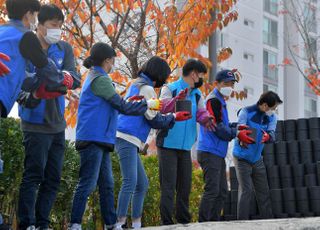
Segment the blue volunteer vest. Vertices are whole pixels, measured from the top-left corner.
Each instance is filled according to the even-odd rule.
[[[93,141],[100,142],[108,144],[114,144],[115,141],[117,122],[118,111],[112,107],[110,103],[101,97],[94,95],[91,89],[91,84],[94,79],[101,76],[109,79],[108,75],[101,67],[95,66],[90,71],[84,83],[80,97],[78,112],[76,132],[76,141]]]
[[[202,126],[200,127],[199,140],[197,150],[211,153],[223,158],[226,156],[229,142],[223,140],[216,136],[215,132],[210,131]],[[222,122],[223,122],[225,126],[229,126],[229,122],[228,113],[225,100],[224,99],[216,88],[208,96],[206,100],[206,104],[210,99],[215,98],[216,98],[220,101],[222,106],[221,110],[222,114]]]
[[[151,129],[151,128],[146,119],[144,116],[133,116],[121,114],[118,117],[118,126],[117,130],[122,133],[128,134],[138,138],[142,143],[146,142],[148,136]],[[126,95],[125,98],[126,99],[134,95],[139,95],[141,87],[144,85],[148,85],[153,87],[153,83],[151,79],[146,75],[142,73],[141,73],[136,81],[130,86]]]
[[[21,54],[19,48],[20,41],[23,36],[25,32],[30,31],[18,20],[10,20],[8,24],[2,25],[0,27],[0,51],[8,55],[11,59],[9,62],[1,60],[4,64],[8,66],[11,71],[9,74],[3,77],[0,77],[0,100],[5,108],[6,110],[6,114],[4,114],[4,118],[8,115],[12,108],[15,102],[18,97],[25,75],[26,65],[26,61]]]
[[[20,106],[19,107],[19,115],[21,119],[30,123],[40,124],[44,124],[45,113],[46,105],[46,100],[41,100],[40,104],[35,108],[34,109],[30,109]],[[57,67],[57,69],[62,70],[63,68],[63,64],[65,53],[65,52],[61,47],[58,42],[58,44],[54,44],[49,47],[48,52],[48,57],[52,59]],[[59,105],[59,111],[61,116],[64,116],[65,108],[65,99],[64,95],[59,97],[54,100],[57,100]],[[35,73],[35,67],[30,63],[28,63],[27,70],[32,76],[32,73]]]
[[[175,123],[172,129],[168,130],[168,133],[163,142],[163,147],[167,148],[183,150],[189,151],[192,147],[196,140],[197,134],[197,121],[196,123],[197,104],[200,97],[201,99],[201,93],[199,89],[192,89],[188,94],[185,100],[190,100],[192,104],[192,118],[186,121],[180,121]],[[174,82],[167,85],[171,92],[176,92],[176,94],[190,86],[184,81],[181,76],[180,79]]]
[[[248,145],[248,148],[242,148],[239,143],[239,140],[237,139],[234,146],[233,153],[234,156],[240,159],[244,159],[251,163],[254,163],[258,161],[261,157],[262,151],[264,147],[264,143],[261,143],[263,134],[261,130],[267,131],[268,127],[268,124],[275,119],[277,119],[275,115],[269,116],[268,116],[263,112],[260,111],[257,105],[255,105],[244,108],[247,112],[247,121],[246,125],[247,125],[252,128],[256,128],[257,130],[257,139],[255,144],[252,144]]]

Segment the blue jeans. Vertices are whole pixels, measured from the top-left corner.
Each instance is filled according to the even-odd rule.
[[[63,164],[65,145],[65,133],[63,132],[56,134],[46,134],[31,132],[24,132],[24,138],[25,156],[23,177],[20,187],[18,206],[19,229],[25,229],[30,225],[35,225],[41,228],[47,228],[49,224],[49,215],[59,187]]]
[[[117,138],[115,148],[119,156],[122,178],[122,185],[118,196],[117,215],[119,218],[127,216],[128,208],[132,198],[132,218],[140,218],[142,215],[144,198],[148,188],[148,179],[146,174],[142,163],[140,158],[138,154],[138,148],[131,143],[121,138]]]
[[[81,224],[83,215],[86,207],[87,200],[89,196],[95,189],[98,184],[99,189],[100,201],[100,208],[102,216],[106,225],[112,225],[116,223],[116,216],[114,204],[114,183],[112,171],[112,163],[110,157],[110,153],[102,148],[94,144],[90,144],[89,146],[79,151],[81,160],[80,171],[79,176],[79,180],[74,196],[71,217],[71,223],[76,223]]]

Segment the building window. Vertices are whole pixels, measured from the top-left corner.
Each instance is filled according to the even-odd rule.
[[[277,15],[278,11],[278,0],[264,0],[264,11],[265,11],[271,14],[276,15]]]
[[[278,89],[277,86],[272,85],[267,83],[264,83],[263,86],[263,92],[272,91],[276,93],[277,93]]]
[[[316,117],[317,115],[317,103],[316,99],[309,97],[305,97],[305,117],[307,118],[312,117]]]
[[[244,21],[244,25],[248,26],[249,27],[254,28],[254,22],[251,20],[245,18]]]
[[[263,50],[263,76],[276,82],[278,81],[278,75],[277,58],[277,54],[266,50]]]
[[[244,92],[248,95],[253,95],[254,93],[254,89],[250,87],[246,86],[245,88],[244,86]]]
[[[275,21],[265,17],[263,20],[263,43],[271,46],[277,48],[278,44],[278,23]]]
[[[252,62],[254,62],[254,55],[250,53],[246,52],[244,52],[243,57],[244,59],[249,60]]]

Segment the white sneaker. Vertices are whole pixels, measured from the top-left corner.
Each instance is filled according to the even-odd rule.
[[[35,226],[33,225],[32,225],[26,228],[28,229],[25,230],[36,230]]]
[[[77,224],[76,223],[72,224],[70,224],[71,226],[67,229],[70,230],[82,230],[81,224]]]
[[[123,230],[122,225],[119,225],[117,223],[113,229],[114,230]]]

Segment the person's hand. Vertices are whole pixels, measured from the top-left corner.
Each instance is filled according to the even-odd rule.
[[[252,132],[253,131],[249,130],[243,129],[245,130],[240,130],[238,133],[237,137],[238,137],[240,141],[246,144],[251,144],[255,142],[254,139],[249,136]]]
[[[69,72],[65,71],[62,71],[64,77],[63,84],[64,85],[68,88],[66,89],[72,89],[73,83],[74,81],[72,76]]]
[[[270,135],[266,132],[263,130],[262,129],[263,134],[261,143],[265,143],[269,141],[270,137]]]
[[[186,97],[188,92],[188,88],[187,88],[183,90],[179,92],[179,93],[175,98],[178,100],[184,100]]]
[[[162,104],[161,100],[154,98],[150,98],[152,99],[147,100],[148,109],[153,110],[157,110],[157,111],[161,110],[162,106]]]
[[[65,93],[61,92],[53,92],[47,91],[45,85],[43,84],[41,84],[39,88],[33,93],[34,98],[39,99],[51,99],[56,98],[63,95],[67,93],[67,90],[65,90]]]
[[[0,63],[0,77],[4,77],[3,76],[8,74],[9,72],[10,74],[10,70],[1,60]],[[7,61],[10,61],[10,57],[5,54],[0,52],[0,59]]]
[[[176,112],[175,115],[175,120],[178,121],[184,121],[192,118],[192,114],[191,116],[190,112],[186,111],[178,111],[180,112]]]
[[[209,116],[207,121],[205,121],[205,128],[209,130],[210,131],[215,131],[216,125],[214,121],[215,121],[214,117],[211,115]]]
[[[136,95],[132,96],[128,98],[127,97],[127,101],[132,102],[133,101],[137,101],[138,102],[144,99],[144,96],[142,95]]]

